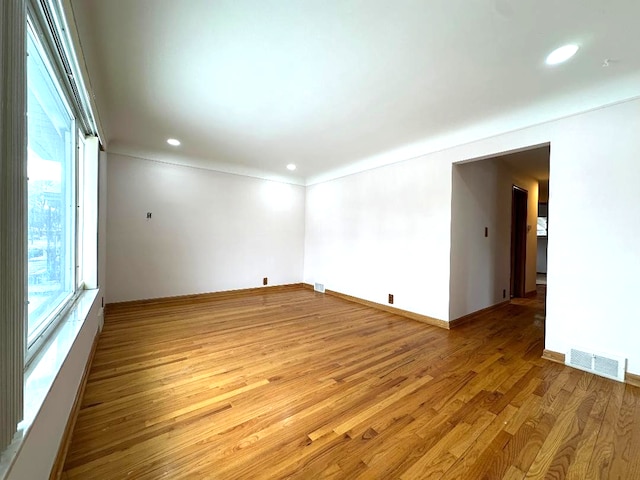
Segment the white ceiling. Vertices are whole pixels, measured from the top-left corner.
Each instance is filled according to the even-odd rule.
[[[108,151],[250,175],[308,184],[553,119],[640,95],[640,0],[127,0],[65,0],[72,8],[90,87]],[[543,62],[550,50],[569,42],[580,44],[578,55],[565,64],[548,68]],[[178,149],[165,144],[169,136],[182,140]],[[284,168],[289,162],[299,165],[293,175]]]

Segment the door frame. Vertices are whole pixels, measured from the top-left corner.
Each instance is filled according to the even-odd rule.
[[[528,207],[528,191],[525,189],[514,184],[512,185],[511,224],[511,265],[510,294],[511,298],[520,298],[525,297],[526,291],[526,262],[528,223],[527,225]]]

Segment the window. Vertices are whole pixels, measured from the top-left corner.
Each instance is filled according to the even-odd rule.
[[[538,217],[537,220],[537,236],[542,236],[546,237],[547,235],[547,218],[545,217]]]
[[[549,234],[547,233],[548,223],[548,203],[539,203],[538,207],[537,230],[537,237],[545,237]]]
[[[96,122],[75,54],[61,0],[28,0],[22,1],[0,2],[0,69],[2,73],[2,107],[0,111],[0,143],[5,154],[0,161],[0,224],[4,255],[0,255],[0,281],[4,295],[0,316],[0,476],[4,479],[69,350],[95,302],[97,290],[80,295],[85,288],[97,289],[98,175],[99,142]],[[25,172],[29,179],[25,188]]]
[[[27,156],[28,184],[28,255],[28,315],[27,338],[28,346],[32,346],[56,318],[73,297],[78,287],[76,280],[76,254],[77,250],[76,229],[76,134],[74,118],[43,51],[30,27],[27,42],[27,71],[28,152]]]

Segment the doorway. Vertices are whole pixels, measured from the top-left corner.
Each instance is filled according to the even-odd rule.
[[[512,187],[512,208],[511,231],[511,273],[510,290],[511,298],[520,298],[525,297],[526,289],[526,262],[527,224],[527,215],[528,191],[515,185],[514,185]]]

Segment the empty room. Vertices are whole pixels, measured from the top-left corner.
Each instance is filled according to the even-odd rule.
[[[636,25],[640,3],[631,1],[471,0],[266,0],[2,0],[0,14],[0,479],[245,479],[249,478],[502,479],[640,479],[640,305],[635,301],[640,267],[640,43]]]

